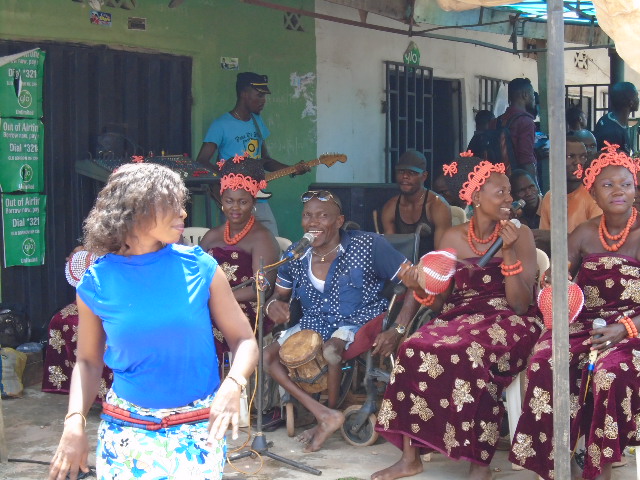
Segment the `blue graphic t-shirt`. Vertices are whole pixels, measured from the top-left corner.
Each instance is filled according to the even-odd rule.
[[[260,136],[255,127],[253,120],[244,121],[237,119],[228,112],[213,121],[203,141],[217,144],[220,159],[231,159],[235,154],[242,155],[247,151],[250,157],[255,158],[260,158],[261,156],[263,142],[259,141]],[[264,141],[269,136],[270,132],[259,115],[254,115]]]

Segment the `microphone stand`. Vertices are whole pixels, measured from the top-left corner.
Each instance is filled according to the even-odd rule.
[[[269,447],[273,446],[273,442],[267,442],[266,434],[262,431],[263,409],[263,349],[264,345],[263,330],[263,324],[264,318],[263,307],[265,299],[265,292],[268,287],[265,274],[294,259],[299,257],[300,254],[289,257],[285,256],[282,260],[266,267],[263,264],[263,259],[260,260],[260,267],[256,273],[255,278],[246,281],[234,287],[232,291],[255,282],[259,308],[257,317],[258,339],[259,353],[257,374],[256,429],[252,443],[249,449],[229,457],[230,462],[242,459],[250,456],[254,456],[256,452],[260,455],[268,457],[288,465],[305,471],[314,475],[322,475],[321,471],[296,461],[281,456],[269,451]]]

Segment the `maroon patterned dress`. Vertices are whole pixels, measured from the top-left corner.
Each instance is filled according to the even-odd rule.
[[[206,252],[217,260],[220,267],[224,272],[227,279],[232,287],[246,281],[254,275],[252,264],[252,256],[247,252],[236,246],[213,247]],[[252,328],[255,328],[257,302],[238,302],[243,311],[251,323]],[[224,353],[228,352],[229,348],[222,334],[214,323],[214,334],[216,346],[216,351],[219,357]],[[264,335],[268,334],[272,329],[274,324],[270,318],[266,316],[264,318]]]
[[[588,375],[587,369],[590,346],[587,342],[594,318],[600,317],[613,324],[622,314],[631,317],[640,315],[640,262],[634,258],[610,253],[586,255],[575,281],[585,294],[585,305],[575,322],[570,325],[570,370],[571,450],[575,446],[578,435],[585,435],[586,456],[583,478],[592,479],[599,475],[604,464],[619,461],[626,445],[640,445],[640,339],[625,339],[607,350],[598,357],[586,401],[585,396]],[[552,356],[551,331],[545,331],[536,346],[527,371],[527,385],[523,409],[513,441],[510,459],[546,479],[553,479],[553,438],[552,369],[550,361]]]
[[[43,369],[42,392],[69,394],[72,370],[76,362],[76,356],[78,333],[78,309],[75,301],[62,309],[53,316],[49,325],[49,339],[45,356]],[[111,386],[113,379],[113,372],[105,365],[99,387],[98,396],[99,401],[103,401]]]
[[[516,315],[507,303],[503,276],[499,265],[502,259],[494,259],[483,269],[474,264],[479,259],[467,259],[471,264],[459,268],[454,276],[456,288],[443,307],[441,315],[433,322],[422,327],[401,345],[396,363],[378,415],[377,431],[396,446],[402,448],[403,436],[409,436],[412,445],[420,448],[422,452],[437,450],[454,459],[465,459],[475,463],[488,465],[494,455],[504,408],[500,400],[504,388],[510,384],[514,375],[525,368],[528,357],[541,331],[541,323],[536,306],[532,306],[525,315]]]

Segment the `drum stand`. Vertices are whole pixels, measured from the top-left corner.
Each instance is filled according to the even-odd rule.
[[[321,471],[298,462],[281,456],[269,451],[269,449],[274,443],[268,442],[265,434],[262,430],[263,411],[263,376],[264,372],[263,365],[263,349],[264,345],[263,332],[263,326],[264,316],[262,307],[265,300],[265,291],[267,288],[265,274],[275,269],[296,257],[285,257],[275,264],[264,267],[261,258],[260,267],[255,276],[255,280],[251,279],[236,286],[234,289],[240,288],[255,281],[259,304],[257,323],[258,321],[258,342],[259,352],[257,376],[257,395],[256,408],[257,412],[256,419],[256,429],[250,449],[229,457],[229,461],[235,461],[257,454],[274,459],[288,465],[318,476],[322,474]]]

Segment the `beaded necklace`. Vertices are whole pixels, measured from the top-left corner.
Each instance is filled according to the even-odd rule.
[[[473,252],[478,256],[482,256],[484,252],[480,251],[475,247],[474,242],[481,244],[487,244],[496,240],[499,234],[502,225],[498,222],[496,224],[493,232],[490,236],[485,239],[481,239],[476,236],[474,230],[474,223],[473,218],[469,223],[467,238],[468,243]]]
[[[230,235],[230,224],[228,220],[227,220],[224,231],[224,242],[228,245],[235,245],[240,241],[246,236],[253,226],[255,222],[255,218],[252,214],[250,218],[245,226],[239,233],[232,237]]]
[[[605,216],[604,214],[602,215],[599,226],[599,236],[601,243],[606,250],[612,252],[618,251],[626,241],[630,231],[636,220],[637,216],[637,210],[632,207],[632,212],[624,229],[618,235],[611,235],[607,229],[606,225]],[[611,245],[610,246],[604,238],[613,241],[619,240],[618,242]]]

